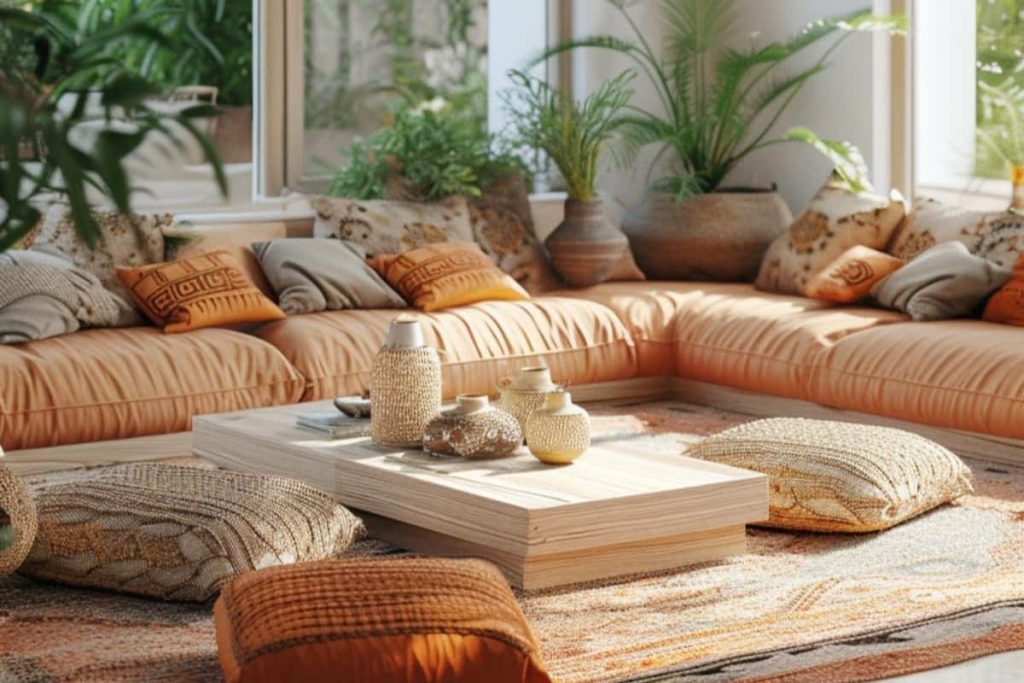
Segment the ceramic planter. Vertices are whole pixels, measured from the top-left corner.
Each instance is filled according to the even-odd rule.
[[[622,228],[628,238],[636,262],[650,280],[672,280],[752,281],[756,277],[764,253],[775,238],[790,226],[792,216],[788,206],[774,190],[757,191],[737,190],[696,195],[680,203],[671,195],[663,193],[649,193],[642,202],[626,213]]]
[[[615,271],[629,247],[629,242],[620,228],[606,215],[601,198],[586,200],[566,199],[564,219],[544,242],[550,254],[553,267],[566,283],[574,287],[586,287],[602,283]]]

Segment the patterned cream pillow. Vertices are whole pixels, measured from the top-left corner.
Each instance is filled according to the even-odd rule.
[[[473,241],[469,207],[464,198],[455,197],[436,202],[419,202],[380,200],[365,201],[317,196],[311,201],[316,214],[314,229],[314,237],[336,238],[353,242],[364,248],[369,256],[398,253],[429,244],[452,241]]]
[[[117,267],[133,267],[162,262],[165,258],[165,244],[163,231],[173,223],[172,214],[122,214],[112,211],[94,213],[102,232],[102,239],[95,249],[88,246],[78,236],[66,205],[56,204],[48,209],[33,232],[22,241],[23,248],[65,257],[77,266],[95,275],[108,290],[121,297],[130,305],[130,295],[117,276]]]
[[[755,286],[760,290],[791,294],[806,294],[811,279],[826,268],[849,248],[858,245],[878,250],[884,250],[904,215],[903,201],[896,192],[890,198],[864,193],[854,193],[833,178],[814,196],[804,211],[793,223],[787,231],[774,240],[764,257]]]
[[[954,241],[960,241],[972,252],[976,251],[980,245],[988,221],[992,214],[976,211],[972,211],[948,205],[931,198],[923,197],[915,200],[911,211],[906,217],[894,234],[886,251],[896,257],[908,262],[937,244]]]
[[[299,481],[278,477],[160,464],[134,464],[28,478],[38,512],[39,528],[34,546],[19,572],[34,578],[174,600],[205,601],[215,596],[224,582],[240,574],[271,566],[331,558],[339,555],[364,533],[362,522],[327,494]]]
[[[561,281],[550,266],[545,253],[535,234],[529,199],[524,179],[519,173],[499,179],[485,190],[481,196],[470,200],[469,205],[473,238],[483,251],[500,269],[513,277],[525,289],[533,295],[561,287]]]
[[[867,532],[887,529],[972,491],[970,471],[957,456],[945,448],[918,435],[896,429],[840,422],[790,418],[773,418],[746,423],[710,437],[690,449],[686,455],[768,474],[770,491],[770,517],[765,526],[825,532]]]

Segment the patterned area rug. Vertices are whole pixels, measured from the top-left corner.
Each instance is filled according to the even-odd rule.
[[[552,674],[560,681],[783,681],[788,682],[862,681],[943,666],[974,657],[1024,646],[1024,470],[973,462],[977,493],[885,533],[855,536],[749,530],[747,555],[685,570],[519,595]],[[66,589],[13,578],[0,582],[0,682],[48,680],[103,681],[220,681],[209,607],[170,604],[93,591]],[[677,452],[704,436],[750,419],[677,402],[595,410],[595,426],[601,442],[636,441],[665,452]],[[360,554],[400,553],[372,540],[359,545]]]

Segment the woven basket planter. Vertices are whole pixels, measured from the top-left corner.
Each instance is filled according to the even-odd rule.
[[[384,347],[378,353],[375,359],[371,376],[370,389],[372,440],[381,445],[401,447],[419,447],[428,423],[441,412],[441,365],[437,352],[430,346],[420,346],[415,348]]]
[[[37,515],[34,503],[24,482],[8,468],[0,463],[0,528],[0,578],[11,574],[19,568],[31,550],[37,531]],[[9,517],[9,528],[6,523]]]

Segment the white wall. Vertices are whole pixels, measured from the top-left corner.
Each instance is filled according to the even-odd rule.
[[[776,127],[780,134],[793,125],[806,125],[823,137],[849,140],[861,149],[872,171],[872,179],[879,188],[888,190],[888,140],[885,130],[888,125],[888,71],[884,38],[861,34],[852,36],[834,57],[831,68],[806,86]],[[757,152],[732,174],[727,185],[766,186],[774,182],[793,209],[798,211],[821,185],[831,166],[815,150],[793,143]],[[790,37],[811,21],[829,15],[851,12],[870,4],[870,0],[737,0],[738,23],[733,41],[737,46],[748,46],[754,32],[754,40],[763,43]],[[625,37],[630,36],[616,10],[604,0],[575,0],[575,36],[611,33]],[[587,92],[604,79],[630,65],[627,59],[598,50],[578,51],[574,74],[577,96]],[[633,203],[642,195],[650,154],[632,172],[621,170],[606,172],[601,182],[602,188],[625,205]],[[660,3],[650,0],[633,5],[631,10],[649,41],[656,46],[660,43]],[[654,90],[639,78],[636,103],[645,107],[655,107]],[[812,61],[816,55],[809,52],[793,63],[794,68]],[[876,2],[876,11],[885,11],[885,2]]]

